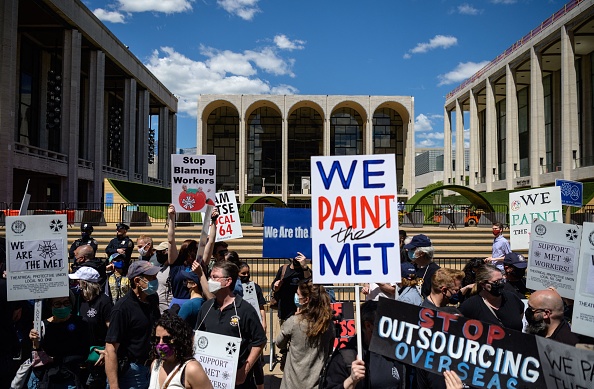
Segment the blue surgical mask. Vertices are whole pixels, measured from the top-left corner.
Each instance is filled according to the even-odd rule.
[[[298,308],[302,305],[300,303],[298,294],[295,294],[294,297],[294,302],[297,308]]]
[[[449,304],[458,304],[460,301],[460,294],[458,293],[451,295],[448,300]]]
[[[112,261],[114,268],[120,269],[123,268],[123,261],[114,261],[113,263]]]
[[[415,251],[414,249],[412,250],[408,250],[408,256],[411,261],[415,259]]]
[[[146,289],[142,289],[143,292],[148,295],[151,295],[156,293],[158,289],[159,283],[157,279],[149,281],[148,282],[147,287]]]

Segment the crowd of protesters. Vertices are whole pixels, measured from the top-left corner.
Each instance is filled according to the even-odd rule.
[[[123,223],[116,224],[117,235],[105,249],[106,261],[97,256],[98,242],[92,237],[93,227],[87,224],[81,225],[81,236],[70,247],[70,295],[45,300],[40,330],[33,329],[32,307],[30,301],[7,302],[5,277],[0,277],[0,326],[6,346],[1,354],[0,388],[9,387],[19,365],[29,354],[34,356],[33,368],[19,387],[36,388],[212,388],[204,368],[193,356],[193,329],[241,338],[235,388],[264,388],[262,353],[267,340],[266,301],[261,287],[251,280],[250,266],[223,242],[215,243],[218,212],[213,210],[207,241],[186,240],[178,247],[175,237],[176,213],[172,204],[168,210],[168,240],[156,245],[150,236],[140,235],[135,242],[127,236],[130,227]],[[400,254],[402,279],[389,283],[372,283],[361,286],[366,300],[360,308],[360,332],[340,348],[333,349],[336,332],[332,307],[334,296],[331,286],[313,285],[308,259],[300,253],[287,264],[280,266],[270,286],[272,299],[277,306],[280,328],[274,343],[283,356],[281,388],[462,388],[463,384],[456,374],[448,371],[442,375],[420,370],[369,351],[380,296],[414,305],[439,310],[574,345],[585,340],[572,332],[566,304],[555,290],[529,291],[525,284],[526,259],[519,254],[510,252],[470,260],[462,270],[442,268],[433,261],[435,251],[429,237],[421,234],[409,238],[401,229]],[[494,225],[498,250],[503,246],[500,225]],[[363,355],[357,356],[357,336],[361,336]],[[138,255],[133,259],[134,246]]]

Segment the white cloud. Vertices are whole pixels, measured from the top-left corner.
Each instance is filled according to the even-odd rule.
[[[490,1],[494,4],[512,4],[516,3],[516,0],[492,0]]]
[[[252,20],[255,14],[261,10],[256,6],[260,0],[217,0],[217,2],[224,10],[241,18],[245,20]]]
[[[305,41],[301,40],[295,40],[291,41],[286,35],[282,34],[274,37],[274,42],[277,46],[278,48],[291,51],[294,50],[300,50],[304,48]]]
[[[404,58],[407,59],[411,57],[411,54],[425,53],[429,51],[434,49],[441,48],[446,49],[457,44],[457,38],[452,36],[436,35],[435,37],[431,38],[429,42],[422,43],[418,43],[415,47],[404,54]]]
[[[192,10],[192,4],[193,0],[118,0],[120,10],[130,12],[160,12],[168,14],[175,13],[179,13]]]
[[[276,74],[293,74],[286,70],[290,67],[289,63],[274,55],[270,48],[265,48],[260,51],[246,51],[242,53],[235,53],[227,50],[223,51],[211,48],[203,47],[201,53],[207,57],[207,61],[195,61],[169,47],[163,47],[159,50],[155,50],[145,66],[170,90],[179,98],[178,108],[179,112],[195,117],[198,97],[201,94],[295,94],[299,91],[291,85],[282,84],[273,86],[265,79],[254,77],[260,69]]]
[[[469,4],[465,3],[466,4],[462,4],[457,7],[458,13],[468,15],[477,15],[482,12],[478,9]]]
[[[94,15],[100,20],[104,22],[119,23],[125,23],[125,15],[117,11],[109,11],[99,8],[98,8],[93,11]]]
[[[459,63],[454,70],[444,74],[438,76],[439,81],[438,86],[446,85],[460,82],[470,77],[489,63],[489,61],[483,61],[478,63],[473,62]]]
[[[420,114],[416,117],[414,127],[416,132],[425,132],[433,130],[433,124],[435,119],[443,119],[443,116],[434,114],[430,115]]]

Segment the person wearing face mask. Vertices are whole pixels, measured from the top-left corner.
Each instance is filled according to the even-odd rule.
[[[156,278],[159,268],[146,261],[139,260],[132,263],[127,274],[130,284],[130,291],[116,303],[112,310],[109,327],[106,337],[105,360],[105,369],[110,389],[129,388],[147,388],[149,370],[148,366],[150,347],[150,339],[152,328],[160,316],[157,294],[158,282]]]
[[[124,255],[124,269],[123,271],[125,276],[131,260],[131,256],[134,248],[134,244],[127,234],[130,228],[127,224],[123,223],[116,223],[116,237],[111,240],[105,250],[106,254],[110,256],[116,253]]]
[[[51,305],[52,316],[42,321],[40,334],[35,328],[30,331],[29,337],[32,342],[34,350],[41,350],[54,359],[52,363],[33,368],[28,384],[28,388],[38,388],[43,381],[49,382],[48,388],[82,388],[83,373],[81,367],[86,359],[89,352],[89,346],[88,326],[82,317],[72,314],[72,304],[69,297],[57,297],[45,301]]]
[[[190,292],[190,300],[185,302],[181,307],[178,313],[179,316],[183,319],[191,326],[195,325],[197,316],[202,304],[206,301],[204,297],[200,281],[200,276],[192,271],[190,272],[180,272],[184,278],[184,284]]]
[[[503,262],[506,279],[507,281],[505,286],[506,290],[516,294],[521,299],[526,299],[529,292],[526,286],[526,282],[525,275],[527,266],[527,262],[521,254],[510,252],[505,255]]]
[[[570,324],[565,320],[563,315],[564,307],[562,298],[555,290],[548,289],[533,292],[528,301],[528,306],[525,313],[528,324],[526,331],[537,336],[541,336],[573,346],[580,342],[578,335],[572,332]]]
[[[81,237],[73,242],[70,248],[69,253],[69,259],[72,260],[75,258],[75,250],[81,246],[88,245],[93,249],[93,253],[95,254],[98,247],[98,243],[95,239],[91,237],[91,235],[94,229],[92,225],[88,223],[82,223],[81,226]]]
[[[503,265],[502,263],[506,254],[511,252],[511,248],[509,242],[503,235],[503,224],[499,222],[494,222],[492,225],[492,231],[494,238],[492,249],[492,257],[485,258],[485,262],[492,264],[496,266],[501,270],[503,270]]]
[[[129,292],[130,286],[128,278],[123,273],[125,254],[114,253],[109,258],[109,262],[108,269],[110,273],[108,277],[108,284],[113,304],[114,304]]]
[[[208,284],[209,290],[215,297],[205,302],[198,313],[195,329],[208,332],[241,338],[239,353],[238,366],[236,377],[236,388],[247,389],[255,389],[256,385],[253,375],[253,368],[262,351],[266,341],[266,336],[255,309],[240,296],[234,294],[233,289],[238,277],[239,270],[236,265],[228,261],[218,261],[214,264]]]
[[[157,260],[152,237],[143,234],[138,237],[136,243],[138,255],[139,255],[138,260],[142,260],[147,261],[154,265],[157,263]]]
[[[212,385],[201,364],[193,358],[193,344],[190,340],[194,337],[191,328],[178,316],[165,313],[157,322],[152,332],[150,353],[152,361],[149,389],[173,388],[202,389],[212,389]]]
[[[407,250],[409,258],[415,267],[418,284],[421,290],[421,294],[424,298],[431,293],[431,279],[433,275],[440,267],[433,260],[435,250],[429,238],[423,234],[418,234],[413,237],[409,243],[402,246]]]
[[[473,296],[463,302],[459,309],[464,316],[471,319],[476,319],[491,324],[496,324],[513,330],[522,331],[523,325],[524,304],[516,295],[505,290],[505,279],[501,271],[496,266],[489,264],[485,264],[476,271],[476,280],[473,292],[476,292]]]
[[[456,305],[460,299],[460,292],[462,281],[464,274],[461,270],[446,268],[440,268],[433,274],[431,282],[431,292],[424,300],[421,306],[436,310],[440,310],[448,305]]]

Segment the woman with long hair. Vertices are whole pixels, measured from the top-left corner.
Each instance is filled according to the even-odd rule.
[[[199,388],[212,389],[212,385],[201,364],[193,358],[193,332],[186,322],[178,316],[165,313],[157,322],[152,332],[152,345],[150,354],[152,361],[149,389],[176,388],[194,389]]]
[[[176,214],[174,205],[172,203],[168,209],[169,222],[168,231],[168,238],[169,246],[167,263],[170,268],[168,281],[171,289],[172,297],[170,307],[177,303],[180,307],[186,302],[190,300],[190,291],[184,284],[185,278],[181,272],[189,272],[195,269],[200,278],[204,278],[203,282],[201,281],[206,298],[212,298],[206,287],[207,283],[206,279],[202,274],[203,267],[191,266],[197,259],[199,248],[199,242],[193,239],[185,240],[180,247],[178,252],[176,244],[175,236]],[[209,237],[204,250],[204,258],[210,258],[216,236],[216,221],[218,214],[214,209],[211,219],[213,223],[210,230]]]
[[[276,337],[276,346],[283,350],[290,344],[285,368],[280,388],[291,388],[310,389],[317,388],[320,373],[326,359],[331,352],[335,334],[332,320],[333,316],[329,297],[322,285],[315,285],[310,281],[299,283],[296,296],[300,304],[300,308],[297,313],[286,320],[282,325],[280,334]]]
[[[524,303],[515,295],[503,289],[506,281],[500,269],[493,265],[489,264],[485,264],[476,270],[476,275],[475,284],[472,292],[474,295],[462,303],[459,309],[464,316],[471,319],[475,319],[492,324],[500,325],[506,328],[522,331],[523,325]]]

